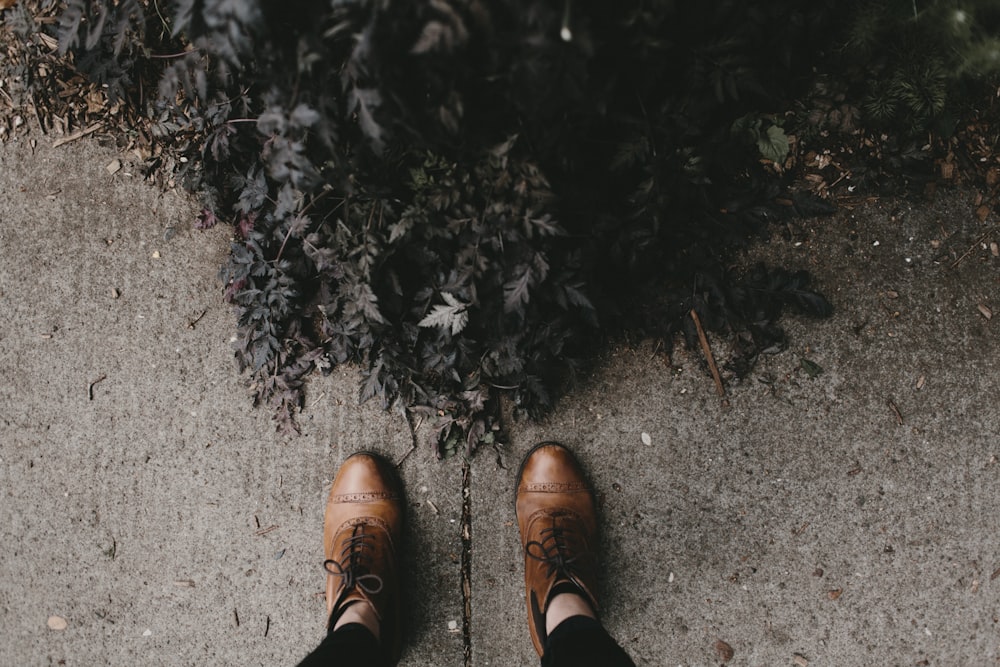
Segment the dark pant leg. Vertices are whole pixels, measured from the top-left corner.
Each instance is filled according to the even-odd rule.
[[[586,616],[573,616],[560,623],[547,638],[541,663],[542,667],[635,667],[634,663],[628,655],[607,633],[599,622]]]
[[[329,632],[321,644],[300,663],[298,667],[384,667],[388,664],[378,640],[365,626],[355,623],[344,625],[335,631]]]

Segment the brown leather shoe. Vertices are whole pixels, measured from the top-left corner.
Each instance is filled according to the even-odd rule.
[[[569,590],[580,595],[591,605],[596,614],[598,607],[595,596],[597,580],[597,523],[593,496],[577,460],[570,451],[558,443],[544,442],[535,446],[525,457],[518,475],[516,498],[516,512],[525,560],[526,597],[530,635],[537,652],[541,657],[546,638],[545,613],[558,583],[558,592]]]
[[[355,603],[370,603],[380,622],[379,641],[393,665],[398,661],[401,649],[400,606],[397,558],[402,527],[403,501],[401,487],[390,464],[375,454],[364,452],[349,456],[341,466],[330,490],[325,512],[324,530],[325,568],[327,572],[326,597],[330,629],[348,606]]]

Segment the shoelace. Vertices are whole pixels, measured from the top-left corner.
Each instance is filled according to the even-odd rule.
[[[329,574],[339,577],[343,580],[344,591],[348,591],[356,587],[370,595],[377,595],[383,589],[383,581],[381,577],[368,571],[368,565],[372,558],[369,551],[374,548],[374,543],[375,536],[364,532],[364,525],[358,525],[353,535],[345,540],[340,556],[340,560],[327,559],[324,563],[324,568]]]
[[[579,554],[571,555],[566,539],[566,535],[571,532],[558,524],[554,516],[551,527],[542,529],[540,534],[541,540],[528,542],[525,547],[526,554],[530,557],[544,563],[548,566],[548,578],[557,573],[572,582],[575,578],[571,571],[573,563],[579,558]]]

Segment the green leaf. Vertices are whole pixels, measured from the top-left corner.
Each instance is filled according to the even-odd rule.
[[[814,362],[804,358],[800,358],[800,366],[805,373],[811,378],[814,378],[822,374],[824,370],[821,366]]]
[[[763,157],[776,163],[781,165],[785,160],[790,150],[788,139],[781,127],[773,125],[767,129],[766,134],[760,136],[757,141],[757,147]]]

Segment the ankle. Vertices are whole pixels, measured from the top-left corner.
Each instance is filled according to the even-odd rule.
[[[581,616],[596,619],[596,615],[589,602],[579,594],[568,592],[562,592],[552,597],[546,609],[545,616],[546,634],[551,634],[556,627],[570,617]]]
[[[369,630],[376,639],[380,639],[380,625],[379,620],[371,604],[363,600],[359,600],[352,603],[343,610],[340,614],[332,629],[334,631],[345,625],[352,624],[358,624],[362,625]]]

